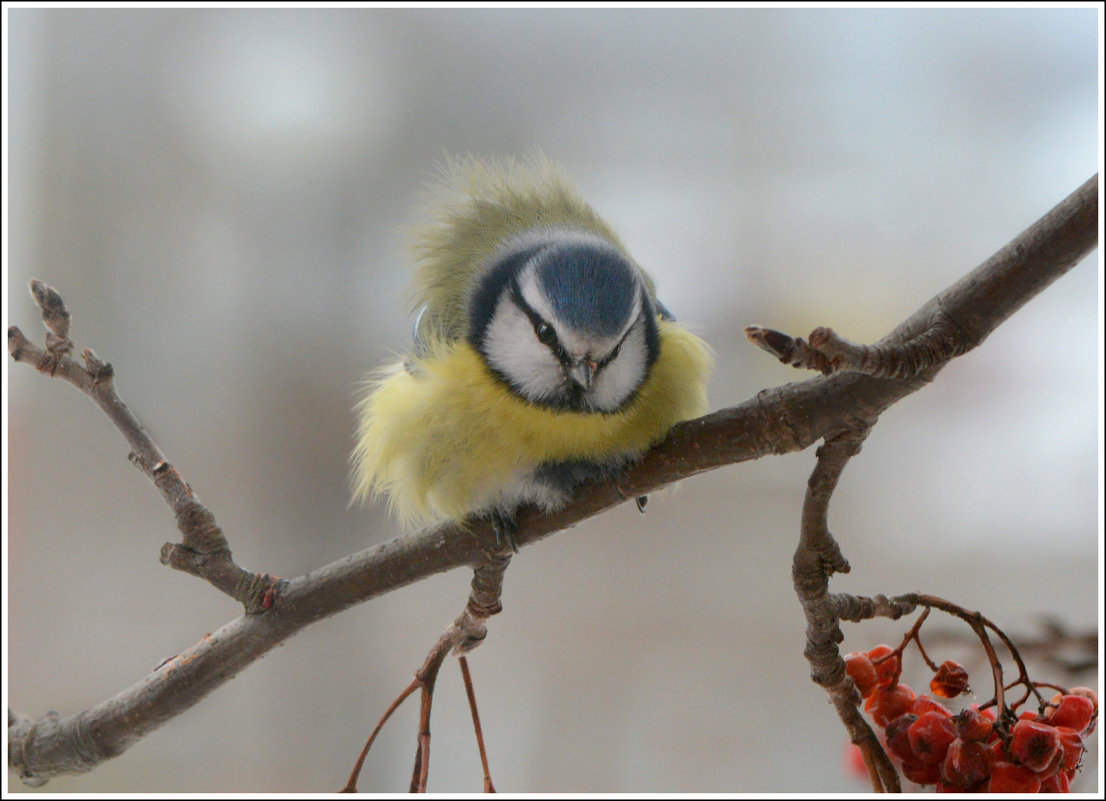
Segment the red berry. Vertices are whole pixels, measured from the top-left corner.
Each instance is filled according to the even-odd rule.
[[[1003,740],[998,737],[996,732],[990,740],[985,744],[994,752],[997,761],[1011,761],[1012,757],[1010,757],[1006,744]]]
[[[893,655],[893,650],[889,645],[882,644],[875,647],[867,652],[869,658],[875,667],[879,676],[879,681],[891,681],[897,678],[901,671],[901,662],[898,655]]]
[[[888,724],[885,731],[887,751],[905,761],[918,761],[917,755],[913,751],[909,741],[908,732],[909,727],[917,720],[918,715],[907,713],[897,717]]]
[[[1094,707],[1094,714],[1091,722],[1086,729],[1081,732],[1083,735],[1088,736],[1093,733],[1096,727],[1098,716],[1098,697],[1096,692],[1092,689],[1085,687],[1075,687],[1070,690],[1068,694],[1085,697],[1091,700]]]
[[[1059,748],[1051,761],[1043,769],[1035,771],[1039,779],[1043,780],[1059,772],[1063,763],[1063,749]]]
[[[1057,727],[1060,743],[1060,749],[1063,756],[1060,771],[1074,771],[1080,763],[1085,747],[1079,733],[1072,729],[1064,727]]]
[[[973,742],[985,742],[994,732],[993,720],[984,713],[980,712],[977,708],[971,707],[963,710],[953,718],[955,731],[962,740]]]
[[[1080,687],[1071,688],[1068,693],[1072,695],[1077,695],[1089,698],[1093,703],[1096,709],[1098,708],[1098,696],[1095,690],[1085,687],[1080,686]]]
[[[947,698],[953,698],[968,690],[968,673],[961,665],[952,661],[945,661],[939,668],[930,684],[931,692],[940,697]]]
[[[909,762],[904,761],[902,764],[902,773],[904,777],[916,784],[923,785],[935,784],[941,778],[939,765],[935,763]]]
[[[1040,788],[1040,792],[1045,793],[1066,793],[1070,792],[1070,780],[1066,773],[1062,771],[1054,774],[1041,782]]]
[[[945,715],[947,717],[951,717],[951,713],[949,709],[936,701],[928,695],[918,695],[912,704],[910,711],[919,716],[931,711]]]
[[[1008,750],[1011,756],[1022,765],[1034,771],[1042,771],[1048,768],[1060,749],[1060,739],[1057,729],[1048,724],[1023,718],[1018,721],[1013,728]]]
[[[988,792],[995,793],[1035,793],[1040,790],[1041,782],[1034,772],[1023,766],[1003,761],[995,762],[988,786]]]
[[[911,748],[917,755],[918,760],[927,763],[940,763],[944,758],[949,746],[956,738],[954,727],[949,716],[930,711],[920,716],[910,727],[908,732]]]
[[[970,708],[976,709],[993,723],[997,721],[997,707],[993,706],[981,709],[975,703]]]
[[[881,684],[869,695],[865,703],[865,708],[870,711],[874,722],[881,727],[886,727],[888,723],[908,711],[915,698],[913,691],[907,686],[903,684],[897,684],[893,687]]]
[[[867,697],[876,685],[879,679],[879,675],[869,656],[862,652],[853,652],[845,656],[846,673],[851,677],[862,696]]]
[[[966,742],[958,737],[949,746],[941,766],[943,778],[950,784],[963,788],[979,783],[989,778],[996,760],[993,751],[984,744],[977,742]]]
[[[982,782],[968,787],[963,787],[948,783],[942,779],[938,781],[935,788],[935,792],[940,793],[956,793],[960,794],[969,793],[980,793],[985,792],[986,787],[986,783]]]
[[[1070,728],[1077,732],[1082,732],[1090,726],[1096,711],[1094,703],[1091,699],[1084,696],[1068,694],[1052,700],[1058,704],[1046,717],[1047,722],[1055,726]]]

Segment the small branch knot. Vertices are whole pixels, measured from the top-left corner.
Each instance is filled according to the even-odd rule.
[[[489,606],[481,605],[474,599],[471,596],[466,607],[473,617],[481,619],[485,619],[501,612],[503,608],[501,603],[497,601]]]
[[[268,611],[274,606],[282,588],[288,582],[266,573],[260,573],[254,574],[246,573],[239,581],[235,587],[232,595],[243,603],[247,614],[257,614]]]
[[[221,529],[216,523],[213,513],[200,503],[194,501],[185,505],[177,516],[177,524],[184,537],[183,546],[201,555],[207,556],[224,553],[229,556],[229,545]]]
[[[822,641],[817,641],[808,634],[808,642],[804,650],[804,655],[811,664],[811,680],[823,688],[833,687],[844,682],[846,668],[844,660],[840,657],[837,645],[844,639],[840,629],[835,627]],[[860,701],[859,692],[855,691],[855,686],[852,692],[856,692],[856,703]]]
[[[87,348],[82,351],[82,357],[95,386],[111,381],[114,376],[114,370],[111,364],[100,360],[90,348]]]
[[[850,572],[851,568],[850,564],[841,550],[837,541],[831,538],[828,543],[824,543],[817,552],[822,564],[822,569],[828,577],[836,573],[846,573]]]

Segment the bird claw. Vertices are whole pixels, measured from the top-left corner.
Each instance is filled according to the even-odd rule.
[[[501,547],[505,542],[515,554],[519,552],[514,536],[518,529],[518,526],[513,513],[509,514],[497,509],[493,511],[490,517],[492,526],[495,533],[497,547]]]

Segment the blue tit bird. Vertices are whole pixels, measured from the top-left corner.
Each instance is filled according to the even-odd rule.
[[[660,440],[675,423],[704,414],[712,355],[706,343],[677,323],[656,298],[653,280],[632,260],[611,228],[591,209],[560,169],[539,154],[523,162],[456,159],[444,164],[442,181],[428,207],[429,221],[411,233],[416,267],[411,294],[412,312],[417,311],[413,348],[404,359],[383,369],[370,381],[357,407],[359,426],[352,460],[355,501],[386,494],[392,512],[406,524],[489,516],[510,542],[514,514],[527,503],[552,511],[562,505],[577,486],[619,472]]]

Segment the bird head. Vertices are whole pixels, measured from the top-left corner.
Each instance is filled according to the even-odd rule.
[[[642,384],[657,356],[658,338],[655,311],[639,269],[610,242],[596,235],[556,230],[526,237],[498,253],[475,291],[471,306],[469,339],[494,375],[525,401],[555,409],[584,412],[615,412],[629,404]]]

